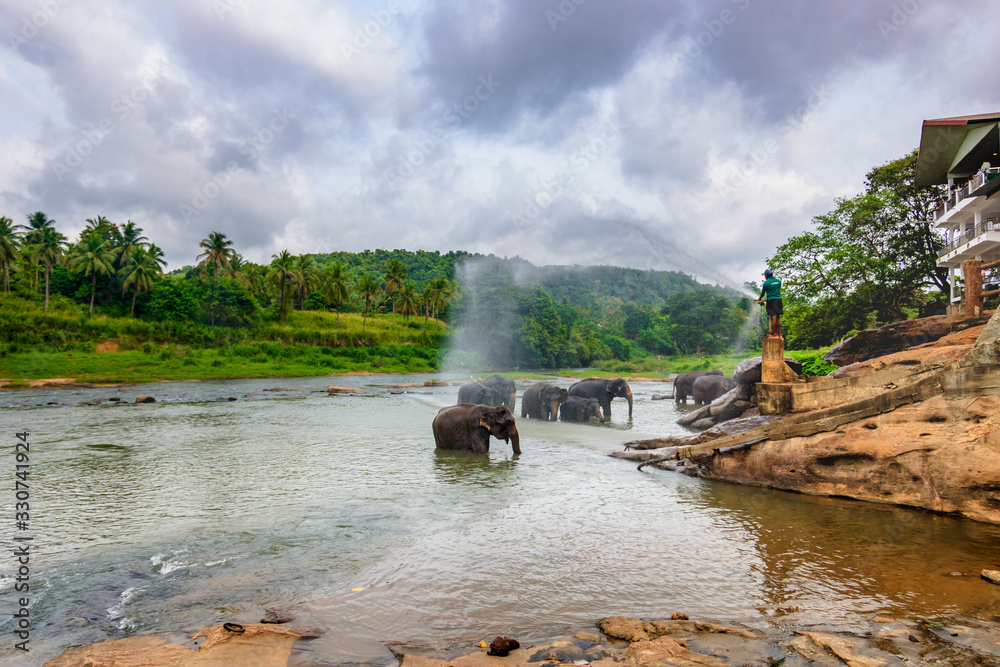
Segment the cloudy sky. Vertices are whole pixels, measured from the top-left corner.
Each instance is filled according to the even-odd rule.
[[[991,70],[1000,55],[1000,16],[988,0],[489,0],[419,1],[261,0],[0,0],[0,214],[17,220],[42,209],[73,239],[89,216],[136,220],[165,252],[171,269],[194,262],[198,241],[215,229],[228,235],[245,258],[264,263],[283,248],[297,253],[378,248],[479,251],[556,264],[612,264],[686,271],[716,283],[759,279],[763,261],[783,240],[808,228],[813,216],[832,209],[834,198],[858,193],[866,171],[916,148],[922,119],[1000,111],[1000,83]]]

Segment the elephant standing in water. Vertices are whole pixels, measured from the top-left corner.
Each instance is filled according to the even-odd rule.
[[[629,408],[629,418],[632,419],[633,403],[633,397],[630,389],[624,377],[612,380],[589,378],[572,384],[568,391],[569,397],[596,398],[603,410],[605,422],[611,418],[611,402],[614,397],[627,397]]]
[[[491,406],[498,406],[504,404],[504,396],[494,389],[479,382],[468,382],[459,387],[457,403],[477,404]]]
[[[497,391],[503,398],[503,404],[507,406],[512,412],[515,410],[516,392],[515,382],[496,374],[483,381],[484,385]]]
[[[696,404],[704,404],[712,402],[736,386],[736,382],[732,378],[720,375],[706,375],[695,379],[692,389],[693,399]]]
[[[525,390],[522,396],[521,418],[527,417],[552,421],[556,421],[560,406],[569,398],[567,389],[544,383],[537,383]]]
[[[686,403],[687,396],[693,396],[693,384],[699,378],[705,376],[721,376],[724,374],[719,370],[711,371],[698,371],[686,372],[678,374],[674,380],[673,386],[675,403]]]
[[[601,406],[598,400],[594,398],[583,398],[571,395],[561,407],[561,421],[586,422],[593,416],[603,423],[605,421],[602,417],[601,410]]]
[[[442,408],[433,419],[432,428],[437,448],[456,450],[469,450],[479,453],[489,453],[490,436],[511,443],[514,455],[520,455],[519,437],[514,417],[508,408],[502,405],[498,406],[460,404]]]

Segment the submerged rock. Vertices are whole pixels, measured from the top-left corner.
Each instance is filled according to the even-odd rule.
[[[157,401],[154,397],[147,395],[140,395],[135,398],[135,403],[154,403]]]

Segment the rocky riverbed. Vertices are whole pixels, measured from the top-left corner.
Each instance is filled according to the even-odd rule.
[[[445,650],[386,641],[402,667],[527,667],[531,665],[572,665],[656,667],[720,667],[746,665],[889,667],[908,665],[938,665],[959,667],[1000,664],[1000,640],[995,622],[964,620],[962,624],[874,617],[867,633],[850,633],[831,628],[787,629],[771,626],[753,628],[691,619],[677,611],[670,619],[645,620],[619,615],[598,620],[593,628],[579,628],[563,636],[496,653],[494,647],[503,642],[482,641],[480,647],[458,646]],[[162,667],[190,665],[228,667],[282,667],[289,664],[293,643],[317,636],[322,630],[262,624],[237,625],[230,623],[200,630],[185,644],[168,643],[160,637],[140,636],[75,648],[46,663],[46,667]]]

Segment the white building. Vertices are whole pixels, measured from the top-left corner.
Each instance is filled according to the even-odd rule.
[[[961,290],[956,283],[963,261],[977,259],[986,262],[1000,260],[1000,181],[1000,113],[927,120],[923,123],[914,184],[921,186],[948,184],[948,198],[934,213],[934,225],[945,234],[946,243],[939,257],[938,266],[951,269],[951,304],[958,304],[962,298]]]

